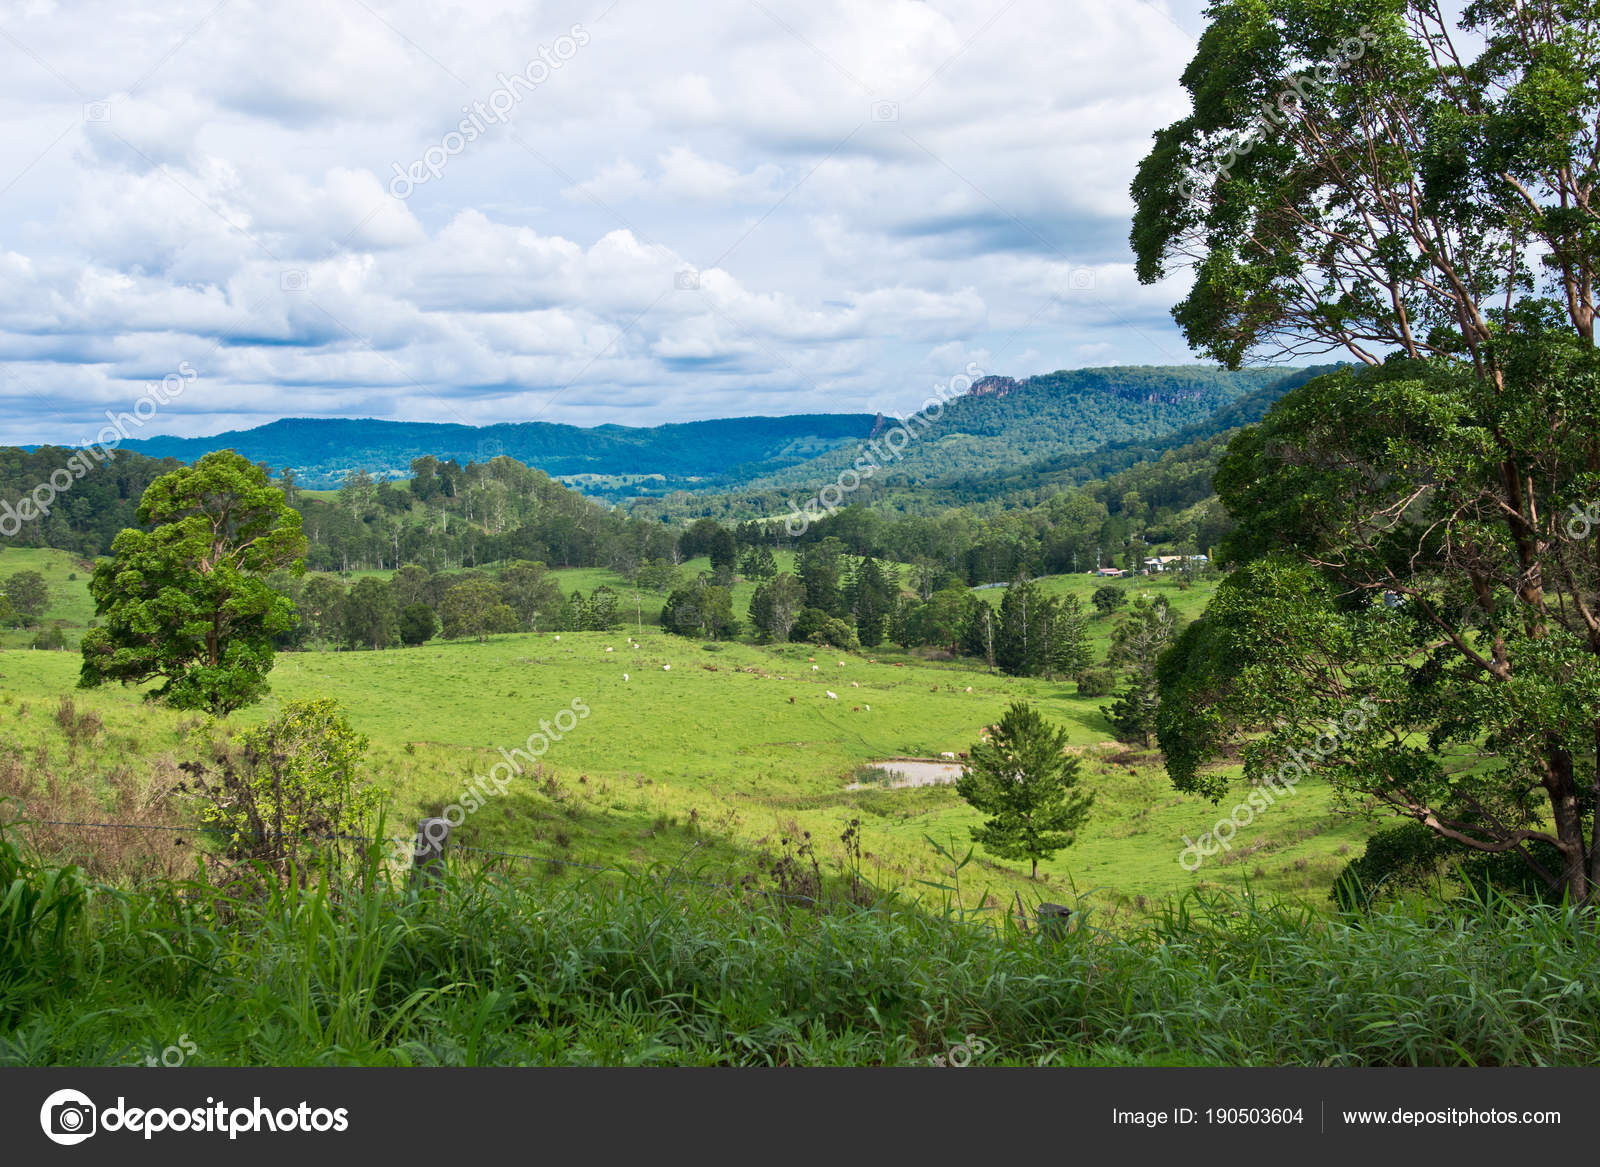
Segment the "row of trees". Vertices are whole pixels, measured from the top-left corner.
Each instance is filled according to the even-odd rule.
[[[602,584],[586,596],[576,590],[564,596],[552,571],[543,563],[517,562],[492,577],[482,572],[429,572],[409,564],[387,580],[367,575],[350,584],[334,574],[312,574],[299,581],[286,575],[277,581],[296,604],[300,618],[296,626],[278,639],[280,648],[378,649],[423,643],[441,632],[448,639],[477,638],[508,632],[564,630],[609,630],[622,621],[617,591]]]
[[[849,555],[912,563],[921,576],[973,586],[1033,574],[1086,571],[1111,562],[1134,568],[1155,544],[1188,553],[1210,547],[1232,524],[1211,496],[1210,480],[1219,446],[1213,442],[1132,467],[1102,482],[1029,489],[1037,497],[1021,505],[1008,497],[894,518],[857,505],[816,521],[796,542],[779,522],[747,521],[728,526],[704,516],[683,528],[641,505],[636,513],[610,509],[505,456],[466,465],[420,457],[412,463],[413,478],[401,487],[354,471],[332,498],[300,490],[289,468],[275,478],[289,504],[301,513],[309,570],[345,573],[416,565],[434,573],[532,560],[564,567],[607,567],[631,581],[649,565],[674,565],[706,555],[718,586],[728,586],[735,571],[757,581],[775,574],[774,549],[819,545],[835,538]],[[117,531],[137,524],[136,503],[148,483],[181,464],[120,451],[58,498],[49,518],[26,523],[11,542],[104,555]],[[0,500],[28,492],[55,466],[48,453],[0,450]]]

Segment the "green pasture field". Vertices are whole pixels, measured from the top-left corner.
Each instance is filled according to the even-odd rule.
[[[710,645],[626,628],[602,633],[520,634],[383,652],[280,653],[269,700],[231,719],[242,726],[269,717],[288,699],[333,696],[371,741],[369,779],[388,793],[397,830],[448,806],[507,752],[560,735],[538,754],[515,757],[521,771],[458,828],[458,842],[587,864],[685,864],[710,877],[733,878],[757,869],[762,854],[809,835],[825,869],[843,860],[840,833],[851,818],[861,819],[864,872],[882,884],[927,891],[949,869],[924,836],[965,853],[968,829],[980,819],[949,787],[847,789],[860,767],[877,760],[965,751],[1013,699],[1027,699],[1068,730],[1098,804],[1076,845],[1040,865],[1041,883],[1030,883],[1023,864],[994,862],[981,851],[963,873],[963,894],[972,902],[1008,903],[1014,893],[1062,899],[1089,892],[1102,905],[1140,912],[1158,898],[1199,885],[1251,885],[1256,892],[1321,901],[1337,869],[1372,829],[1370,821],[1336,814],[1330,789],[1313,777],[1237,833],[1231,849],[1190,874],[1178,863],[1185,836],[1197,838],[1233,807],[1175,793],[1154,753],[1135,753],[1113,743],[1098,699],[1077,698],[1070,683],[1005,677],[953,662],[928,661],[892,651],[850,654],[801,646]],[[131,690],[73,691],[78,662],[75,652],[0,651],[0,745],[89,784],[109,766],[177,759],[200,718],[143,703]],[[51,713],[66,692],[104,719],[106,732],[70,760]],[[551,734],[557,714],[575,704],[586,712],[568,732]]]
[[[44,577],[49,594],[49,605],[44,614],[42,628],[60,620],[67,629],[69,642],[74,645],[93,615],[94,607],[88,591],[88,581],[94,566],[93,562],[70,552],[54,549],[6,547],[0,551],[0,580],[22,571],[37,571]],[[0,649],[25,648],[32,644],[41,628],[0,628]]]

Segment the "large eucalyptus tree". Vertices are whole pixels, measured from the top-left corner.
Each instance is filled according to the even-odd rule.
[[[1232,442],[1215,484],[1239,525],[1224,552],[1239,567],[1163,662],[1159,737],[1177,786],[1222,796],[1217,764],[1238,748],[1254,781],[1296,766],[1324,771],[1352,804],[1386,806],[1470,850],[1517,853],[1550,887],[1579,899],[1600,899],[1600,854],[1595,825],[1600,719],[1600,375],[1593,334],[1600,217],[1594,198],[1600,148],[1600,5],[1591,0],[1478,0],[1456,15],[1416,0],[1222,0],[1183,78],[1194,112],[1159,133],[1133,184],[1138,275],[1149,284],[1186,265],[1194,279],[1174,314],[1194,346],[1225,363],[1342,350],[1353,363],[1286,395],[1263,422]]]

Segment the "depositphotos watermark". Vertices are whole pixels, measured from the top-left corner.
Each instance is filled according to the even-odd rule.
[[[936,1067],[964,1068],[970,1065],[975,1056],[980,1057],[990,1048],[984,1041],[973,1034],[967,1033],[964,1042],[955,1044],[943,1055],[935,1055],[929,1058],[925,1064]]]
[[[158,1067],[177,1068],[185,1064],[188,1059],[197,1055],[199,1051],[196,1043],[191,1040],[187,1032],[180,1033],[177,1045],[167,1045],[159,1055],[147,1055],[144,1059],[144,1064],[148,1067]]]
[[[468,116],[460,121],[455,129],[444,134],[440,142],[427,148],[419,159],[404,167],[398,162],[391,163],[395,173],[388,188],[392,196],[403,201],[409,198],[415,187],[440,177],[448,160],[459,154],[471,143],[487,132],[487,124],[501,124],[525,95],[518,87],[530,94],[592,39],[581,24],[574,24],[567,35],[557,36],[550,47],[540,46],[536,57],[530,60],[521,72],[507,76],[503,71],[495,77],[500,86],[485,99],[460,107]]]
[[[226,1133],[231,1142],[241,1134],[271,1133],[344,1132],[349,1129],[348,1108],[314,1108],[304,1100],[294,1107],[270,1108],[257,1095],[250,1106],[229,1107],[226,1102],[207,1097],[203,1106],[148,1109],[128,1106],[125,1096],[119,1095],[115,1105],[102,1110],[84,1092],[65,1088],[51,1093],[40,1108],[40,1123],[45,1136],[58,1145],[76,1145],[98,1134],[124,1132],[141,1134],[146,1141],[161,1132]]]
[[[1574,503],[1570,508],[1572,516],[1565,525],[1565,532],[1570,539],[1580,542],[1588,538],[1596,526],[1600,524],[1600,502],[1591,502],[1585,510]]]
[[[105,463],[121,442],[131,437],[128,426],[141,428],[160,408],[179,396],[199,375],[186,361],[179,361],[177,373],[169,373],[159,382],[146,382],[146,392],[136,399],[130,412],[114,413],[110,408],[105,411],[109,424],[101,429],[94,442],[82,438],[79,444],[84,448],[68,457],[64,465],[19,498],[15,506],[0,499],[0,537],[14,537],[25,523],[48,517],[57,497],[68,490],[98,465]]]
[[[1341,748],[1350,736],[1362,732],[1375,712],[1371,698],[1362,698],[1356,706],[1344,712],[1339,721],[1329,718],[1326,730],[1317,736],[1306,750],[1290,748],[1291,759],[1280,766],[1275,776],[1268,776],[1261,787],[1251,791],[1246,800],[1237,805],[1228,817],[1220,819],[1198,841],[1182,836],[1186,846],[1179,854],[1178,861],[1187,873],[1197,871],[1206,858],[1231,849],[1231,841],[1239,829],[1250,826],[1258,813],[1263,813],[1276,802],[1276,797],[1294,793],[1297,784],[1308,775],[1310,768]]]
[[[1250,153],[1258,143],[1267,141],[1274,128],[1287,124],[1293,106],[1306,102],[1312,93],[1321,93],[1333,85],[1345,67],[1364,56],[1369,43],[1378,38],[1369,25],[1363,24],[1355,35],[1340,42],[1338,56],[1333,60],[1319,63],[1308,73],[1297,73],[1282,85],[1274,102],[1263,100],[1255,117],[1242,133],[1223,144],[1228,150],[1209,181],[1214,182],[1227,176],[1239,157]],[[1189,202],[1200,202],[1199,187],[1193,178],[1187,176],[1178,183],[1179,195]],[[1221,154],[1221,147],[1214,153]]]
[[[927,398],[920,409],[909,417],[900,417],[898,425],[862,447],[863,451],[849,468],[842,470],[834,483],[830,483],[803,505],[791,504],[792,513],[785,519],[785,530],[792,537],[798,537],[823,517],[818,510],[826,511],[828,517],[836,514],[847,494],[858,490],[863,480],[873,477],[883,460],[896,461],[909,444],[921,436],[911,427],[916,423],[925,430],[942,417],[946,402],[967,392],[975,382],[987,375],[975,362],[969,362],[965,372],[934,386],[934,394]]]
[[[436,846],[443,842],[443,832],[433,825],[443,819],[451,828],[459,827],[465,820],[493,798],[504,794],[513,779],[523,774],[520,758],[532,765],[545,754],[553,743],[563,740],[592,710],[581,698],[574,698],[568,708],[563,708],[551,718],[539,720],[539,729],[528,735],[523,748],[498,747],[503,759],[490,767],[487,775],[475,774],[466,782],[458,800],[450,804],[438,815],[427,820],[428,840]],[[393,842],[392,860],[402,866],[410,866],[414,861],[419,840],[399,839]]]

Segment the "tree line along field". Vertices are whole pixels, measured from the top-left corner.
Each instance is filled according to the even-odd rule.
[[[7,628],[0,624],[0,648],[25,648],[32,644],[41,629],[59,625],[64,628],[69,644],[75,644],[78,635],[93,616],[94,606],[87,585],[94,563],[60,549],[8,547],[0,554],[0,581],[16,573],[27,571],[37,572],[44,578],[49,597],[40,625],[29,628]]]
[[[843,825],[860,818],[864,873],[875,882],[925,893],[950,873],[927,836],[963,855],[980,816],[948,787],[847,789],[862,767],[879,760],[964,752],[1013,700],[1026,699],[1067,730],[1098,801],[1076,844],[1040,866],[1042,883],[1030,883],[1023,864],[996,863],[980,849],[960,876],[968,904],[1079,897],[1138,914],[1165,895],[1201,885],[1249,885],[1254,892],[1322,901],[1335,874],[1373,827],[1363,818],[1335,814],[1331,791],[1314,777],[1238,834],[1232,849],[1190,873],[1178,864],[1179,852],[1232,808],[1173,791],[1158,756],[1116,744],[1100,708],[1107,699],[1078,697],[1071,682],[1001,676],[966,662],[926,659],[885,646],[856,654],[798,644],[702,643],[627,625],[608,633],[511,634],[371,652],[280,653],[269,699],[228,719],[239,727],[268,720],[293,698],[333,696],[371,741],[367,777],[388,794],[396,833],[459,799],[464,787],[577,699],[590,713],[456,831],[460,843],[589,864],[687,864],[709,878],[739,879],[807,830],[825,869],[843,859]],[[201,718],[142,703],[135,692],[112,687],[72,696],[104,720],[104,735],[71,750],[52,714],[77,680],[77,653],[12,650],[0,654],[0,743],[53,773],[93,785],[116,765],[169,772]],[[1212,586],[1203,580],[1187,591],[1160,577],[1128,584],[1129,593],[1160,592],[1186,619],[1201,608]],[[621,583],[594,568],[558,572],[564,589]],[[1104,582],[1086,576],[1046,579],[1045,590],[1086,595]],[[1112,618],[1091,619],[1096,654],[1103,656]]]

